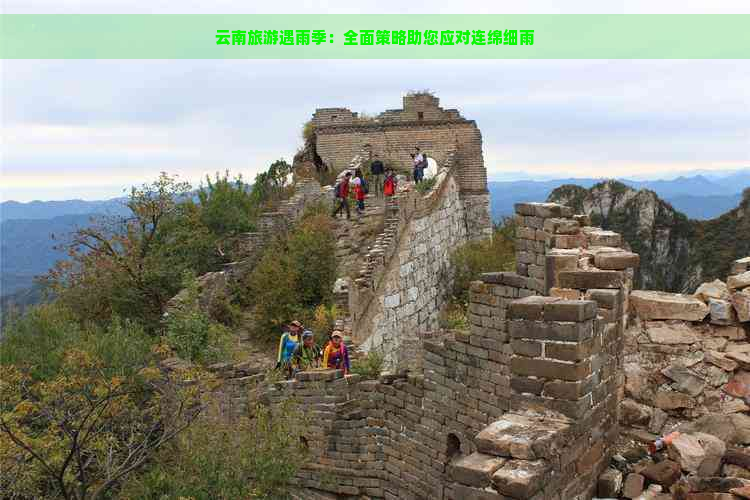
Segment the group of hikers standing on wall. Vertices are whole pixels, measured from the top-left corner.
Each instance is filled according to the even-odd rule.
[[[347,220],[351,218],[349,200],[352,195],[356,201],[356,210],[358,217],[364,213],[366,196],[369,192],[369,185],[361,169],[357,167],[354,171],[350,170],[346,171],[342,179],[337,182],[334,188],[334,207],[332,216],[336,217],[346,211]],[[387,198],[395,195],[397,190],[397,179],[393,169],[385,167],[377,153],[370,165],[370,176],[374,185],[375,193],[378,198],[382,196]],[[413,179],[415,183],[420,183],[424,178],[424,171],[428,166],[427,156],[421,152],[420,147],[415,147],[415,153],[410,154],[413,165]]]
[[[296,372],[319,368],[342,369],[346,375],[350,370],[350,364],[348,351],[344,342],[342,332],[338,330],[333,331],[323,349],[315,342],[314,333],[310,330],[305,329],[301,323],[295,320],[287,326],[281,336],[279,344],[276,368],[282,371],[288,378],[292,378]]]

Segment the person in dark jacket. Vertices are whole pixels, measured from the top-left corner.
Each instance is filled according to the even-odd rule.
[[[335,186],[335,192],[337,203],[336,207],[332,213],[332,217],[337,217],[339,213],[345,210],[346,212],[347,219],[350,219],[349,197],[350,187],[351,171],[347,171],[343,179]]]
[[[373,183],[377,197],[381,197],[383,193],[383,185],[384,169],[384,165],[377,154],[376,154],[370,166],[371,175],[373,180]]]

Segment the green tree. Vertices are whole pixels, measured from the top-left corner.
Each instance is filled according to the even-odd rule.
[[[205,185],[201,185],[198,194],[200,205],[200,215],[202,223],[217,237],[252,231],[254,227],[253,221],[258,212],[258,208],[247,185],[243,182],[242,177],[238,176],[231,181],[228,170],[221,178],[217,172],[213,181],[208,175]]]
[[[56,368],[52,374],[33,369],[39,353],[15,351],[15,358],[10,359],[3,345],[3,363],[0,367],[0,470],[0,490],[14,498],[59,498],[80,500],[106,498],[129,475],[145,464],[157,450],[189,425],[201,410],[201,385],[193,383],[185,385],[185,379],[196,380],[196,374],[175,372],[172,378],[166,380],[138,339],[146,338],[143,332],[133,331],[127,323],[114,322],[111,330],[78,338],[79,331],[67,338],[67,347],[55,346],[56,353],[48,358],[55,360]]]
[[[252,309],[256,333],[261,336],[272,336],[278,333],[280,327],[294,317],[312,320],[319,305],[330,305],[332,290],[336,275],[335,238],[332,225],[329,217],[310,211],[287,233],[280,235],[264,252],[262,257],[247,279],[244,295],[245,304]]]
[[[136,319],[151,327],[157,324],[167,301],[177,292],[185,265],[175,265],[174,259],[165,259],[162,242],[170,240],[161,233],[169,219],[179,215],[180,204],[191,188],[188,184],[162,173],[154,183],[137,188],[133,188],[126,204],[133,215],[120,219],[100,219],[90,226],[76,231],[67,245],[68,260],[59,262],[44,279],[57,295],[60,301],[83,319],[104,322],[114,315]]]

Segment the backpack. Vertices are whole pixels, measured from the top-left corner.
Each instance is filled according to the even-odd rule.
[[[367,181],[366,181],[364,177],[362,177],[361,180],[361,188],[365,195],[369,193],[369,185]]]
[[[335,185],[334,190],[334,197],[336,198],[340,198],[341,196],[341,182],[339,182]]]

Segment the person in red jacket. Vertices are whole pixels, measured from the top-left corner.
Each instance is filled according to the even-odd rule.
[[[349,199],[350,187],[350,180],[352,175],[350,171],[348,171],[342,180],[337,183],[335,187],[335,196],[337,201],[337,205],[332,214],[332,217],[337,217],[338,214],[344,210],[346,211],[347,219],[350,219],[350,211],[348,197]]]
[[[361,216],[365,210],[365,206],[366,190],[365,188],[366,182],[362,174],[361,170],[356,169],[354,178],[351,182],[352,187],[353,185],[354,194],[357,204],[357,208],[356,208],[358,216]]]
[[[397,186],[397,182],[396,178],[391,169],[388,169],[384,183],[384,194],[387,198],[395,195]]]

